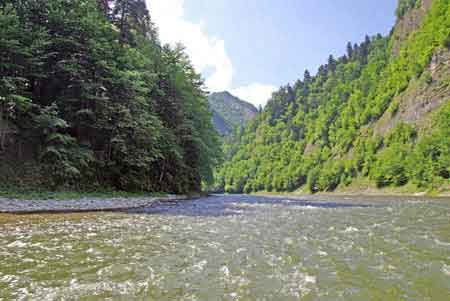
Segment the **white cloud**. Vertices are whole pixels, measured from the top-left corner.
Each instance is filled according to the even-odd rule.
[[[179,42],[185,46],[193,64],[197,71],[203,73],[208,70],[212,71],[206,79],[206,84],[207,88],[213,91],[224,90],[229,89],[232,83],[233,71],[233,67],[231,61],[226,52],[224,41],[213,37],[209,37],[202,22],[198,24],[185,20],[184,15],[184,0],[149,0],[147,2],[153,19],[159,30],[159,35],[163,43],[174,45]]]
[[[275,89],[275,87],[256,83],[243,87],[232,89],[233,79],[233,67],[232,62],[226,51],[225,42],[218,38],[209,36],[203,22],[198,23],[194,23],[185,19],[184,14],[184,0],[147,0],[147,4],[149,8],[152,18],[159,30],[159,35],[162,42],[174,45],[179,42],[186,46],[186,51],[190,57],[193,64],[197,71],[205,75],[206,74],[205,84],[208,90],[213,92],[227,90],[243,99],[251,102],[256,105],[265,104],[270,95]]]
[[[277,87],[272,85],[266,85],[258,83],[254,83],[247,86],[240,87],[232,90],[230,92],[238,97],[242,99],[250,102],[257,107],[260,105],[264,107],[271,96],[273,92],[277,90]]]

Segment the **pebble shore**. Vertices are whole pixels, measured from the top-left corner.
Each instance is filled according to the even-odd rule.
[[[163,202],[167,202],[187,199],[187,196],[168,196],[166,197],[153,197],[131,198],[87,198],[72,200],[23,200],[0,198],[0,213],[20,214],[43,213],[66,213],[79,212],[116,211],[133,209],[151,206]]]

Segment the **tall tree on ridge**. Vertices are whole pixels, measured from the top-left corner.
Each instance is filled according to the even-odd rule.
[[[353,46],[351,42],[348,42],[347,47],[347,56],[349,60],[352,60],[353,58]]]
[[[151,20],[149,12],[147,8],[145,0],[116,0],[113,4],[113,21],[120,31],[120,41],[122,44],[126,43],[131,45],[135,44],[133,32],[135,32],[150,39],[156,39],[156,31]]]
[[[334,72],[336,69],[337,62],[336,61],[334,57],[332,56],[334,55],[330,55],[328,59],[328,71]]]
[[[306,84],[310,84],[312,80],[312,77],[309,71],[309,70],[306,69],[304,73],[304,78],[303,82]]]

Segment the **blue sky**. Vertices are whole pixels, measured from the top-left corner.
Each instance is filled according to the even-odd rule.
[[[314,72],[320,64],[325,63],[329,54],[337,56],[344,54],[347,41],[361,42],[366,34],[373,35],[377,33],[388,34],[395,21],[395,9],[397,0],[239,0],[149,0],[151,14],[160,31],[162,42],[174,43],[178,40],[185,45],[195,67],[203,74],[208,89],[214,91],[226,89],[255,104],[264,104],[274,89],[287,83],[291,83],[300,78],[306,68]]]

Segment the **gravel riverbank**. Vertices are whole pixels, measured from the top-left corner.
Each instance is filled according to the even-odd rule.
[[[187,199],[188,196],[174,195],[163,197],[151,197],[129,198],[87,198],[72,200],[24,200],[0,198],[0,213],[21,214],[44,213],[67,213],[82,212],[115,211],[133,209],[155,205],[164,202],[168,202]]]

